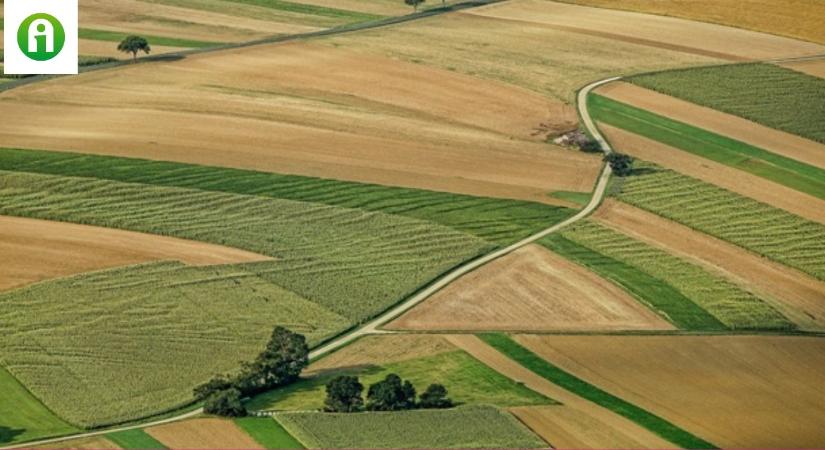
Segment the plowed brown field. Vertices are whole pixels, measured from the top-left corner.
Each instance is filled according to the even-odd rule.
[[[615,82],[598,89],[597,93],[618,101],[629,104],[648,111],[750,144],[768,151],[820,167],[825,169],[825,144],[805,139],[792,134],[775,130],[735,116],[697,105],[625,82]]]
[[[230,420],[214,418],[204,418],[172,423],[149,428],[144,430],[149,434],[170,449],[259,449],[264,448]]]
[[[695,261],[724,275],[747,288],[764,294],[762,298],[773,299],[772,303],[802,328],[825,330],[825,284],[791,268],[771,262],[736,246],[624,203],[608,199],[594,216],[596,220],[627,235],[661,248],[669,252]]]
[[[51,278],[125,265],[162,260],[176,260],[195,265],[225,264],[266,260],[270,258],[258,254],[222,246],[161,236],[90,226],[40,220],[0,216],[0,253],[4,262],[0,266],[0,291]]]
[[[515,362],[472,335],[448,336],[449,341],[500,373],[514,380],[518,381],[533,390],[562,403],[557,406],[533,408],[518,408],[513,411],[519,417],[539,435],[556,448],[579,448],[591,445],[595,448],[674,448],[672,444],[630,421],[592,402],[586,400],[552,383]]]
[[[820,60],[815,60],[792,62],[781,64],[782,66],[818,77],[825,78],[825,60],[819,59]]]
[[[565,30],[607,37],[650,46],[734,60],[755,60],[816,55],[825,52],[825,46],[771,35],[711,24],[673,18],[622,11],[586,7],[539,0],[515,0],[468,11],[467,14],[475,14],[536,24],[541,24]]]
[[[644,160],[649,161],[735,192],[819,223],[825,223],[825,201],[754,175],[692,154],[647,138],[601,123],[599,127],[616,149]]]
[[[86,152],[208,164],[466,193],[554,202],[546,193],[557,190],[590,192],[600,167],[600,158],[540,143],[546,132],[574,127],[574,110],[526,90],[414,64],[356,54],[347,50],[297,43],[204,54],[167,64],[142,64],[31,85],[0,94],[0,140],[5,146]]]
[[[531,245],[503,257],[463,277],[387,326],[391,329],[422,330],[525,330],[532,331],[595,330],[673,329],[672,325],[645,307],[616,285],[538,245]]]
[[[519,342],[554,364],[599,387],[669,421],[686,430],[723,448],[820,448],[825,440],[825,393],[822,389],[822,374],[825,369],[825,339],[816,337],[716,336],[532,336],[522,335],[515,337]]]

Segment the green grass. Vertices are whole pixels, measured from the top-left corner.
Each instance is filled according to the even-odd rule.
[[[588,103],[592,115],[595,119],[688,152],[752,174],[825,200],[825,170],[750,145],[619,102],[597,95],[589,96]],[[821,122],[825,127],[825,116]]]
[[[37,439],[70,434],[78,430],[65,422],[51,412],[5,369],[0,367],[0,418],[0,445],[9,444]],[[3,346],[7,345],[4,335]]]
[[[132,429],[130,430],[122,431],[106,434],[105,437],[122,449],[165,449],[168,448],[141,429]]]
[[[146,38],[150,45],[191,48],[203,48],[217,46],[223,44],[220,42],[211,42],[170,37],[148,35],[140,33],[142,37]],[[79,39],[86,39],[119,43],[128,36],[136,33],[127,33],[84,28],[80,28],[78,32]],[[113,48],[117,48],[117,44],[113,44]]]
[[[392,214],[438,223],[501,245],[508,245],[571,216],[574,210],[525,201],[486,198],[414,189],[400,188],[289,175],[283,175],[243,170],[126,158],[28,150],[0,149],[0,170],[18,171],[58,175],[89,177],[159,186],[176,187],[295,200]]]
[[[302,449],[305,447],[285,430],[277,421],[272,418],[258,418],[248,417],[235,419],[235,423],[254,439],[254,440],[267,449]]]
[[[351,22],[356,22],[380,19],[384,16],[348,10],[320,6],[293,2],[281,0],[225,0],[225,1],[250,5],[274,9],[288,12],[319,16],[337,19],[342,19]]]
[[[649,274],[637,267],[607,256],[580,244],[560,234],[553,234],[538,242],[566,258],[589,269],[623,288],[636,298],[681,329],[711,331],[726,330],[725,325],[666,281]]]
[[[530,351],[504,334],[487,334],[479,336],[487,343],[525,367],[548,380],[582,397],[608,409],[628,419],[659,436],[682,448],[691,449],[713,449],[717,447],[710,443],[647,411],[625,401],[559,368]]]
[[[465,352],[458,350],[421,358],[409,360],[378,366],[367,366],[351,367],[324,371],[313,378],[305,379],[288,387],[263,394],[256,397],[246,405],[249,410],[319,410],[323,408],[326,382],[339,375],[358,375],[365,387],[381,380],[390,373],[395,373],[412,382],[420,393],[432,383],[441,383],[448,389],[450,397],[458,404],[485,404],[505,407],[550,404],[554,402],[494,371]]]
[[[590,201],[593,193],[574,192],[568,191],[555,191],[549,194],[551,197],[566,201],[579,206],[582,207],[586,206]]]
[[[563,237],[600,254],[636,268],[658,279],[671,286],[730,329],[757,329],[786,330],[794,328],[793,324],[774,308],[753,294],[744,290],[720,276],[708,272],[699,266],[591,221],[584,221],[562,231]],[[718,325],[710,322],[708,327],[699,329],[718,329]]]
[[[638,174],[624,179],[618,199],[742,247],[762,256],[798,269],[820,280],[825,280],[825,226],[690,177],[645,162],[637,162]]]
[[[418,410],[414,411],[337,414],[311,412],[279,413],[276,417],[288,431],[310,448],[544,448],[548,446],[508,413],[489,406],[467,406],[446,410]]]
[[[630,82],[656,91],[751,120],[758,123],[817,141],[825,143],[825,101],[825,79],[820,78],[770,64],[755,63],[678,70],[630,77]]]

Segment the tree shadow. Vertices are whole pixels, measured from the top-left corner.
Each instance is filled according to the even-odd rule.
[[[14,439],[26,431],[25,429],[14,429],[4,426],[0,426],[0,443],[8,443],[13,442]]]

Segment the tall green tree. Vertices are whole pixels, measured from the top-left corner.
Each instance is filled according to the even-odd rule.
[[[433,409],[448,408],[453,406],[452,400],[448,398],[448,393],[446,388],[440,384],[431,384],[419,397],[419,408]]]
[[[617,176],[624,177],[631,175],[633,171],[633,167],[634,159],[628,155],[614,152],[604,156],[604,161],[609,163],[613,171]]]
[[[403,381],[397,374],[389,374],[381,381],[370,386],[367,397],[367,409],[371,411],[393,411],[413,409],[416,404],[416,391],[412,384],[408,381]]]
[[[417,12],[418,10],[419,5],[424,3],[427,0],[404,0],[406,5],[412,6],[414,7],[414,11]]]
[[[299,378],[300,374],[309,364],[309,349],[304,336],[290,331],[282,326],[274,329],[271,338],[263,352],[251,363],[245,363],[236,385],[245,395],[249,395],[294,382]]]
[[[146,38],[130,35],[123,40],[117,47],[118,50],[125,53],[131,53],[133,57],[133,61],[136,61],[137,53],[142,51],[146,54],[150,54],[151,48]]]
[[[326,396],[324,410],[328,412],[353,412],[360,411],[363,407],[363,401],[362,394],[364,387],[360,382],[358,378],[354,376],[338,376],[330,381],[326,386]]]
[[[206,399],[204,405],[204,412],[225,417],[242,417],[247,415],[247,412],[241,401],[241,393],[238,389],[230,388],[210,394]]]

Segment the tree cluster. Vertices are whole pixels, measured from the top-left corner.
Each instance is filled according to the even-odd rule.
[[[194,395],[197,400],[203,400],[205,413],[234,417],[247,415],[240,399],[277,387],[283,386],[298,380],[301,372],[309,363],[309,349],[304,336],[290,331],[282,327],[276,327],[265,349],[251,362],[244,362],[239,374],[234,376],[218,375],[194,389]]]
[[[389,374],[383,380],[371,385],[367,391],[366,406],[362,395],[364,388],[357,377],[344,375],[332,379],[326,386],[327,396],[324,405],[324,412],[357,412],[365,409],[369,411],[396,411],[420,408],[426,409],[449,408],[453,406],[453,401],[449,399],[447,389],[441,384],[431,384],[417,399],[415,387],[407,380],[402,380],[397,374]]]
[[[634,159],[628,155],[614,152],[605,156],[603,160],[610,164],[614,174],[621,177],[625,177],[631,175],[633,171],[633,167]]]

